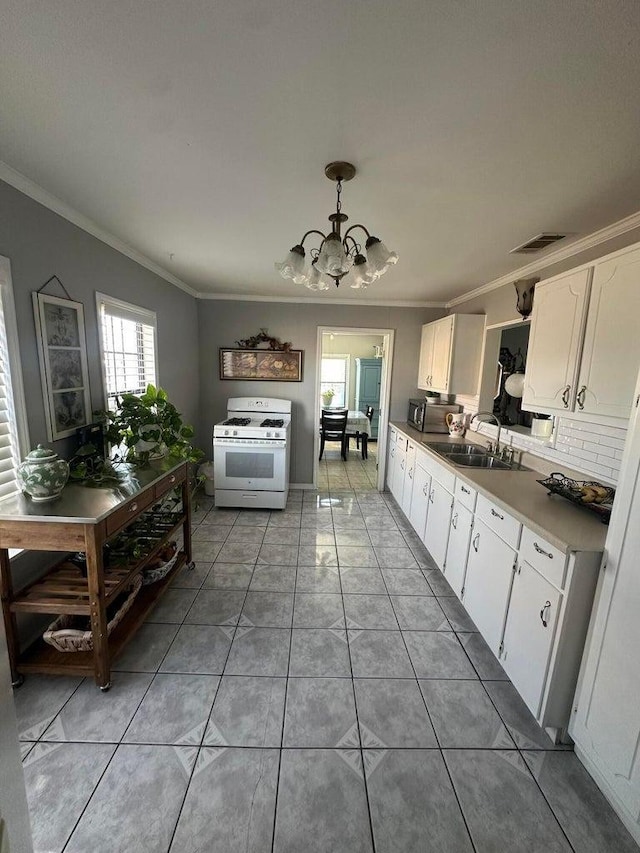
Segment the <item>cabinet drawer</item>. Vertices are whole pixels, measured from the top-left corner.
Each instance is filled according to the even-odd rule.
[[[493,530],[508,544],[514,548],[518,548],[522,526],[520,522],[510,515],[501,507],[495,504],[482,495],[478,495],[476,507],[476,516],[480,518],[487,526]]]
[[[408,440],[405,435],[400,432],[396,432],[396,442],[401,448],[406,450]]]
[[[154,499],[154,490],[150,488],[133,498],[109,516],[106,518],[106,532],[108,536],[114,533],[123,527],[131,520],[137,516],[141,511],[152,503]]]
[[[453,494],[455,486],[455,474],[442,466],[432,454],[418,451],[419,455],[416,459],[422,467],[446,489],[449,493]]]
[[[567,561],[567,556],[558,549],[550,544],[543,538],[524,527],[522,534],[522,540],[520,550],[520,557],[531,565],[544,577],[557,587],[562,588],[565,578],[565,573]]]
[[[168,491],[183,482],[186,476],[185,467],[183,467],[162,478],[154,487],[154,498],[156,499],[160,497]]]
[[[477,495],[477,491],[468,484],[456,477],[454,496],[461,504],[473,512],[475,508]]]

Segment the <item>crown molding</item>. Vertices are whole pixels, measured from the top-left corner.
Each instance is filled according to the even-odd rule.
[[[70,206],[4,162],[0,160],[0,179],[47,208],[137,263],[193,297],[197,295],[194,289],[147,257],[102,228],[93,221]]]
[[[413,301],[388,301],[343,299],[332,297],[325,298],[319,297],[301,297],[267,296],[227,293],[206,293],[202,292],[195,295],[200,300],[233,301],[275,303],[312,304],[330,304],[360,306],[409,308],[433,308],[446,309],[446,302]]]
[[[542,258],[517,269],[492,281],[478,287],[447,302],[445,307],[449,309],[469,300],[511,283],[520,278],[524,278],[538,273],[552,265],[568,259],[637,228],[640,228],[640,211],[629,216],[573,242],[563,248],[558,248]]]

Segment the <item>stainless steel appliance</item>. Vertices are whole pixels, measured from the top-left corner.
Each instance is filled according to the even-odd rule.
[[[428,402],[424,399],[410,399],[407,421],[410,425],[421,432],[430,433],[448,433],[449,431],[446,421],[446,415],[450,412],[455,414],[462,411],[462,406],[458,404],[445,404],[437,402]]]
[[[213,439],[214,486],[216,506],[283,509],[286,505],[289,482],[291,401],[269,398],[229,398],[227,418],[214,426]]]

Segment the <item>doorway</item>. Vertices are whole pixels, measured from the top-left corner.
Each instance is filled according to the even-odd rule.
[[[346,408],[349,414],[348,429],[352,436],[349,440],[346,460],[342,459],[340,443],[327,441],[320,461],[320,429],[318,428],[314,445],[314,486],[323,491],[382,490],[384,486],[385,448],[389,413],[389,394],[394,331],[389,329],[330,327],[318,327],[315,423],[320,425],[322,408]],[[362,453],[362,439],[359,448],[354,432],[365,427],[369,435],[366,442],[366,459]],[[372,419],[367,419],[367,407]]]

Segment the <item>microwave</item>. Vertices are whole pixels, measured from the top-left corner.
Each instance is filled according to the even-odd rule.
[[[450,412],[455,414],[462,411],[462,406],[458,404],[428,403],[423,399],[410,399],[407,421],[413,428],[426,433],[448,433],[449,431],[446,421],[446,415]]]

